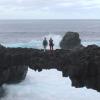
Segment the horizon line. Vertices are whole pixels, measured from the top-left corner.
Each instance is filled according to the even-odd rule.
[[[11,18],[13,19],[0,19],[0,21],[3,20],[100,20],[100,17],[99,19],[89,18],[83,18],[85,19],[81,18],[71,19],[59,19],[61,18],[57,19],[53,18],[55,19],[23,19],[25,18],[21,19],[23,18],[19,19],[15,19]]]

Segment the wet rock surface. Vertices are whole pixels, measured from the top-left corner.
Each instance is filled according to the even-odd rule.
[[[76,87],[76,88],[85,86],[88,88],[90,88],[100,91],[100,47],[99,47],[95,45],[90,45],[90,46],[80,49],[74,51],[72,50],[68,50],[58,49],[51,52],[49,51],[43,52],[43,50],[33,49],[29,48],[4,48],[6,47],[0,48],[0,85],[4,84],[5,83],[17,83],[25,79],[28,69],[28,67],[34,70],[42,71],[44,69],[51,69],[53,68],[63,72],[62,73],[63,77],[68,77],[70,78],[72,82],[72,86]]]

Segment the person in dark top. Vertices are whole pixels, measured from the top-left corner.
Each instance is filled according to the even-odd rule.
[[[45,52],[48,44],[48,42],[46,38],[46,36],[43,41],[44,52]]]
[[[53,51],[53,45],[54,47],[53,39],[51,37],[49,41],[50,51]]]

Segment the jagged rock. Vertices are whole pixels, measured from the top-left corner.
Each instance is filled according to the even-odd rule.
[[[14,66],[10,68],[8,73],[10,73],[6,76],[8,76],[8,78],[6,82],[8,84],[9,83],[10,84],[14,83],[12,84],[20,82],[25,79],[28,69],[28,66],[23,66],[25,65],[21,66]]]
[[[8,50],[11,48],[6,48],[1,45],[0,48],[0,86],[5,83],[17,83],[25,79],[28,69],[28,66],[22,65],[21,64],[21,63],[23,59],[21,58],[22,59],[20,63],[19,59],[20,60],[19,58],[21,57],[18,58],[18,54],[15,52]],[[18,61],[18,65],[17,63]]]
[[[100,91],[100,79],[99,81],[100,77],[100,47],[94,46],[96,45],[92,45],[90,46],[89,46],[83,49],[78,52],[76,52],[73,54],[71,56],[73,60],[72,59],[73,63],[72,61],[73,64],[70,65],[73,65],[69,68],[68,73],[69,76],[72,82],[72,86],[79,87],[87,86],[85,87],[94,89],[98,91]]]
[[[66,50],[67,49],[78,49],[84,47],[81,45],[81,41],[79,37],[79,33],[75,32],[67,32],[63,38],[60,43],[60,46],[61,48]]]
[[[74,51],[72,50],[68,50],[58,49],[51,52],[49,51],[43,52],[43,50],[34,49],[30,48],[0,48],[0,85],[4,84],[5,83],[14,83],[22,81],[25,77],[27,73],[28,67],[34,70],[42,71],[42,69],[50,69],[54,68],[60,71],[62,71],[62,75],[65,77],[69,77],[70,78],[72,82],[72,86],[78,87],[82,87],[85,86],[88,88],[90,88],[100,91],[100,70],[100,47],[99,47],[95,45],[90,45],[92,46],[84,47],[83,49],[79,49]]]

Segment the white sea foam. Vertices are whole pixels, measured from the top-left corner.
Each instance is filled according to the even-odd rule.
[[[33,48],[42,49],[43,48],[42,43],[42,42],[45,36],[49,42],[49,40],[51,36],[54,42],[54,47],[55,49],[60,48],[59,43],[61,41],[62,37],[61,35],[49,34],[50,35],[46,35],[40,38],[40,41],[39,39],[35,39],[28,42],[22,43],[24,42],[18,43],[14,43],[6,44],[2,44],[7,47],[12,47],[17,48],[15,47],[29,48]],[[48,45],[47,50],[49,47]]]
[[[99,93],[94,90],[83,88],[79,88],[77,89],[73,87],[71,87],[71,81],[67,78],[62,77],[62,73],[58,71],[53,69],[51,70],[44,70],[41,72],[34,72],[33,70],[29,69],[26,79],[21,83],[14,85],[5,85],[3,86],[6,90],[7,95],[3,98],[0,100],[88,100],[86,99],[95,100],[99,100],[100,98],[100,93]]]
[[[61,47],[59,45],[62,38],[62,35],[53,34],[49,34],[47,35],[43,35],[45,36],[38,38],[40,39],[34,38],[35,39],[28,41],[30,42],[20,42],[16,41],[16,43],[12,43],[8,44],[9,43],[3,44],[3,45],[7,47],[13,47],[14,48],[19,47],[26,48],[30,48],[43,49],[42,40],[43,42],[44,37],[46,37],[49,42],[49,40],[51,36],[54,42],[54,49],[58,49]],[[100,46],[100,40],[85,40],[83,38],[81,43],[83,43],[81,44],[85,46],[94,44]],[[49,44],[47,48],[48,50],[49,48]]]
[[[41,72],[34,72],[33,70],[29,69],[26,79],[22,82],[18,84],[14,85],[3,85],[4,89],[5,88],[7,95],[3,98],[0,99],[1,100],[88,100],[86,99],[95,100],[99,100],[100,98],[100,93],[96,92],[96,91],[91,89],[81,88],[77,89],[73,87],[71,87],[71,81],[67,78],[62,77],[62,73],[53,69],[51,70],[44,70]],[[47,37],[48,41],[50,37],[52,37],[54,41],[55,45],[55,49],[58,48],[59,48],[59,42],[60,42],[62,37],[59,35],[50,34],[43,37],[39,40],[34,39],[29,42],[25,43],[19,43],[9,44],[5,44],[5,46],[10,47],[23,47],[32,48],[36,48],[40,49],[43,48],[42,45],[42,41],[44,37]],[[99,43],[100,43],[99,41],[92,42],[86,41],[82,41],[82,45],[83,43],[86,47],[89,44],[95,44],[93,43],[100,45]]]
[[[89,41],[84,41],[81,43],[85,46],[90,45],[96,45],[100,46],[100,40],[95,41],[91,41],[87,40]]]

